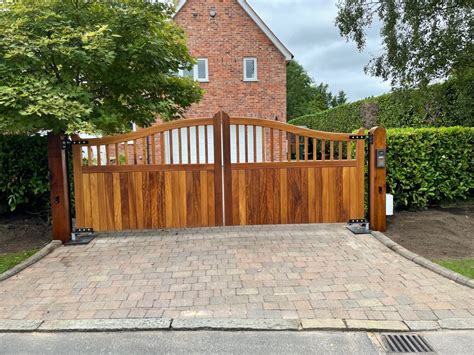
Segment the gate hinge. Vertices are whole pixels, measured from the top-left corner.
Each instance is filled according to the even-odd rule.
[[[368,136],[364,135],[350,135],[349,138],[351,140],[363,140],[367,139]]]
[[[66,138],[62,142],[62,148],[63,150],[67,149],[73,145],[85,145],[89,144],[89,141],[87,140],[79,140],[73,141]]]
[[[367,220],[365,219],[350,219],[348,222],[349,226],[351,224],[360,224],[367,223]]]
[[[76,228],[78,229],[74,229],[73,233],[94,233],[94,232],[93,228]]]
[[[366,140],[369,144],[373,144],[373,135],[350,135],[349,138],[351,140]]]

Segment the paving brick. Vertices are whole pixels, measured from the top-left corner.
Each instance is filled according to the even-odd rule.
[[[387,248],[370,236],[357,238],[345,232],[343,225],[307,226],[282,226],[240,227],[238,234],[233,228],[186,230],[163,231],[123,233],[118,236],[98,237],[90,244],[80,249],[60,248],[23,272],[21,276],[3,281],[0,288],[0,320],[60,320],[101,318],[124,319],[197,317],[201,318],[306,319],[334,319],[378,321],[404,321],[415,326],[430,328],[438,319],[445,328],[467,328],[474,317],[474,297],[471,289],[453,282],[405,259]],[[68,264],[58,265],[66,257]]]

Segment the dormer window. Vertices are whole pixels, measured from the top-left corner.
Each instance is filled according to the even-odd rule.
[[[201,82],[208,82],[209,80],[208,58],[198,58],[197,60],[197,64],[194,65],[192,70],[180,70],[179,73],[180,76],[193,79],[194,80]]]
[[[244,81],[258,81],[257,59],[258,58],[251,57],[253,58],[244,58]]]

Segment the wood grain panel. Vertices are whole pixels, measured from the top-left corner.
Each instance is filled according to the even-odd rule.
[[[363,140],[356,140],[348,134],[317,132],[266,120],[229,118],[227,114],[220,112],[211,119],[182,121],[125,135],[91,140],[87,143],[74,145],[73,156],[77,226],[102,231],[137,229],[177,228],[229,225],[341,222],[364,217],[364,173],[365,157]],[[190,153],[190,127],[195,127],[196,143],[199,139],[198,127],[201,123],[205,128],[205,143],[208,135],[207,126],[213,126],[214,162],[208,165],[207,151],[213,147],[205,145],[206,156],[205,163],[199,160],[184,165],[178,155],[169,162],[165,161],[165,134],[169,137],[168,143],[172,145],[172,131],[186,131],[188,161]],[[253,141],[249,140],[247,134],[238,141],[245,141],[245,147],[238,146],[239,150],[245,150],[246,162],[231,163],[230,134],[230,125],[242,125],[246,132],[252,132]],[[257,127],[260,127],[264,138],[262,142],[263,162],[255,162]],[[91,151],[103,145],[107,156],[104,166],[93,162]],[[118,145],[124,152],[125,164],[118,164]],[[146,139],[152,139],[150,157],[144,149]],[[89,160],[82,162],[82,148],[89,152]],[[253,162],[249,162],[249,144],[253,144]],[[131,140],[141,142],[141,146],[127,144]],[[143,154],[143,161],[136,160],[137,148],[139,154]],[[114,154],[117,162],[108,164]],[[290,135],[294,138],[293,143],[285,138]],[[322,145],[320,151],[316,145],[320,140]],[[292,158],[290,149],[292,145],[294,153]]]
[[[209,195],[208,197],[209,190],[208,179],[208,175],[207,171],[201,171],[200,174],[200,188],[201,198],[200,202],[201,214],[201,226],[209,226],[209,220],[210,214],[207,206]]]
[[[165,204],[165,227],[167,228],[171,228],[174,226],[173,223],[173,218],[174,210],[175,206],[173,204],[173,200],[172,195],[173,197],[172,184],[172,178],[171,176],[172,172],[168,171],[164,173],[165,179],[165,194],[164,198]]]
[[[99,203],[97,174],[91,174],[90,177],[90,197],[91,219],[91,227],[95,230],[101,230],[100,227],[100,220],[99,207],[100,209]]]
[[[106,221],[107,229],[112,231],[116,230],[115,221],[115,212],[114,195],[113,174],[109,173],[104,175],[105,188],[104,188],[106,199],[106,203],[107,219]]]
[[[151,198],[152,188],[150,182],[150,172],[143,172],[142,181],[143,208],[143,212],[144,228],[149,229],[153,228],[152,206],[152,202]]]
[[[120,173],[120,184],[121,206],[121,212],[122,228],[123,230],[127,230],[131,229],[130,222],[130,211],[129,207],[130,207],[128,200],[129,197],[128,192],[128,175],[130,174],[124,173]]]
[[[280,175],[280,215],[281,213],[280,219],[282,224],[284,224],[288,223],[288,189],[287,184],[288,178],[287,173],[287,169],[280,169],[279,173]]]
[[[197,227],[201,226],[201,214],[206,211],[201,209],[201,187],[200,172],[187,172],[185,176],[186,176],[186,211],[186,227]]]
[[[304,223],[308,223],[308,211],[307,207],[308,203],[308,182],[307,184],[308,174],[307,169],[293,168],[295,169],[288,169],[287,186],[288,184],[288,205],[287,209],[288,213],[288,223],[293,224]]]
[[[207,205],[209,216],[209,226],[214,226],[221,225],[217,223],[222,220],[221,216],[220,218],[216,216],[216,207],[215,203],[216,199],[215,195],[216,191],[215,185],[215,176],[216,172],[207,172],[207,180],[208,192]]]

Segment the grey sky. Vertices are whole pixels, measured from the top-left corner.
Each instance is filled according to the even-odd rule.
[[[334,24],[337,11],[335,0],[247,0],[267,24],[290,50],[298,61],[302,64],[317,83],[322,82],[329,84],[330,90],[334,92],[345,90],[351,102],[369,96],[374,96],[390,91],[390,85],[377,78],[365,74],[363,68],[373,55],[377,54],[380,49],[380,40],[377,29],[373,29],[368,32],[367,46],[363,53],[359,52],[353,42],[348,42],[340,36],[338,30]]]

